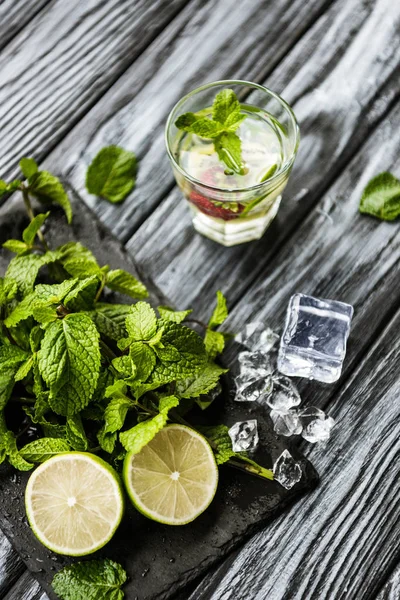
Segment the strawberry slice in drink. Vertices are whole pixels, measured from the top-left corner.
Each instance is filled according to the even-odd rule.
[[[244,209],[244,205],[232,202],[235,208],[227,208],[228,203],[221,203],[213,201],[196,191],[192,191],[188,200],[192,203],[202,212],[209,216],[227,221],[237,218]]]

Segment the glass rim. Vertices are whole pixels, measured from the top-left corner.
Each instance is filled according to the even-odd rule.
[[[278,183],[280,177],[286,173],[293,165],[299,145],[300,137],[300,129],[294,112],[290,105],[279,95],[263,85],[257,83],[244,80],[217,80],[219,81],[210,82],[196,88],[185,95],[174,105],[169,114],[166,124],[164,137],[168,155],[174,167],[187,179],[192,183],[214,191],[232,193],[246,192],[261,189],[266,187],[271,183]],[[290,156],[270,178],[263,182],[258,183],[254,185],[242,188],[222,188],[205,183],[191,175],[181,167],[175,159],[168,140],[168,133],[171,126],[172,118],[176,110],[188,99],[200,92],[219,85],[240,85],[252,87],[270,95],[284,107],[289,115],[294,126],[295,138],[294,148]]]

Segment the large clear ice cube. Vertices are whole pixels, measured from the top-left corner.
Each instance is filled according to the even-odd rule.
[[[232,448],[234,452],[251,451],[257,447],[259,439],[257,427],[257,419],[252,419],[241,422],[237,422],[230,428],[228,432],[232,442]]]
[[[340,376],[346,351],[346,344],[349,333],[353,309],[351,305],[342,302],[331,300],[324,300],[301,294],[296,294],[290,298],[285,327],[281,340],[278,358],[278,370],[286,375],[304,377],[328,383],[336,381]]]
[[[287,489],[291,489],[295,484],[299,482],[302,476],[302,472],[300,464],[298,464],[287,450],[284,450],[275,462],[273,467],[274,479]]]

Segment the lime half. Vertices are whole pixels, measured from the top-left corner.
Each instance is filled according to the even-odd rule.
[[[31,475],[26,488],[25,497],[26,513],[32,530],[41,543],[56,553],[72,556],[80,556],[92,553],[105,545],[114,534],[122,518],[124,505],[122,489],[117,474],[106,462],[89,453],[72,452],[54,456],[39,466]]]
[[[204,437],[188,427],[173,423],[162,430],[137,454],[128,454],[125,459],[123,473],[124,482],[132,502],[137,509],[150,519],[170,525],[182,525],[193,521],[209,506],[216,492],[218,481],[218,470],[212,449]]]

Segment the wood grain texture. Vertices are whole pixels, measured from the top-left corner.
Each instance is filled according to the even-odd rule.
[[[0,52],[10,41],[50,0],[2,0],[0,3]]]
[[[157,0],[150,2],[143,0],[93,0],[89,2],[57,0],[47,5],[18,36],[13,39],[0,56],[1,83],[0,88],[0,127],[2,134],[2,142],[0,150],[0,171],[3,178],[16,174],[18,159],[24,155],[33,155],[37,160],[48,154],[50,150],[116,80],[189,0]]]
[[[236,78],[260,79],[276,65],[332,0],[311,0],[305,3],[300,0],[282,0],[272,3],[268,0],[223,0],[194,0],[165,30],[56,149],[45,163],[50,168],[61,173],[68,178],[84,199],[121,240],[125,240],[151,212],[174,184],[164,145],[164,128],[168,113],[180,97],[201,83],[223,78]],[[100,148],[112,143],[134,150],[140,160],[135,191],[119,206],[113,206],[88,194],[84,187],[86,168]]]
[[[143,268],[150,273],[157,284],[172,301],[180,306],[196,304],[203,311],[216,291],[222,285],[232,304],[240,297],[257,273],[263,279],[273,265],[274,256],[296,230],[313,205],[319,203],[319,210],[324,211],[335,198],[328,190],[329,186],[380,121],[399,93],[400,53],[400,5],[395,7],[389,0],[370,2],[342,0],[334,4],[315,24],[265,83],[278,91],[293,105],[300,123],[302,137],[298,157],[277,218],[261,241],[226,249],[198,234],[192,229],[189,209],[176,187],[166,199],[129,241],[127,245]],[[392,45],[386,42],[394,34],[398,41]],[[369,42],[373,34],[374,44]]]
[[[0,597],[3,597],[25,570],[25,566],[11,545],[11,544],[0,530]]]
[[[398,544],[400,493],[398,482],[400,471],[400,440],[398,435],[400,416],[398,365],[400,357],[400,344],[398,333],[400,326],[399,312],[369,351],[365,361],[356,371],[332,404],[330,414],[338,421],[333,436],[326,448],[309,445],[307,454],[323,475],[318,489],[276,521],[268,530],[254,537],[233,560],[213,591],[207,590],[207,585],[201,584],[193,594],[191,600],[227,600],[233,598],[280,600],[375,600],[385,578],[385,570],[399,561],[400,549]]]
[[[393,572],[385,584],[377,597],[377,600],[398,600],[400,597],[400,565],[397,565]]]
[[[47,593],[43,592],[38,581],[34,579],[30,572],[26,571],[21,577],[18,582],[6,596],[4,596],[4,600],[48,600]]]

